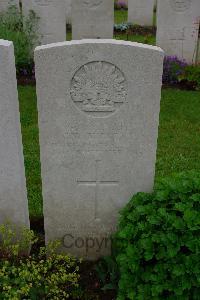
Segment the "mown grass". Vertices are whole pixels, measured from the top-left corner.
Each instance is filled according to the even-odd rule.
[[[164,176],[170,175],[174,173],[193,169],[200,170],[200,111],[200,92],[182,91],[174,89],[163,89],[162,94],[160,122],[157,156],[156,171],[156,180]],[[19,86],[19,95],[21,118],[26,172],[30,214],[32,216],[42,216],[42,203],[41,180],[40,170],[39,149],[36,100],[35,87],[25,87]]]
[[[115,10],[114,13],[115,24],[127,23],[128,21],[128,11],[126,10]]]
[[[41,179],[41,175],[39,153],[39,136],[38,125],[37,107],[35,87],[28,86],[24,87],[18,87],[20,108],[20,113],[22,130],[22,134],[24,151],[24,155],[26,175],[27,186],[29,203],[29,210],[31,216],[41,216],[43,211],[42,206],[42,198]]]
[[[170,175],[170,174],[193,169],[200,170],[200,96],[200,92],[184,91],[173,89],[166,89],[162,91],[162,95],[160,119],[158,146],[157,154],[156,175],[156,179],[163,176]]]

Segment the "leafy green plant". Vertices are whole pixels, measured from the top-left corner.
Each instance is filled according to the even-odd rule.
[[[103,257],[95,267],[97,274],[102,286],[102,290],[106,291],[107,290],[117,290],[119,277],[119,273],[118,266],[114,257],[108,256],[104,257]]]
[[[117,252],[116,258],[119,265],[120,273],[118,300],[132,299],[141,300],[177,299],[184,300],[200,300],[200,184],[200,174],[195,172],[188,172],[177,175],[170,179],[162,180],[156,187],[155,191],[149,194],[145,193],[138,193],[122,211],[118,231],[115,237],[116,238]]]
[[[1,224],[0,227],[0,259],[3,258],[15,260],[16,259],[21,255],[26,255],[29,251],[29,250],[34,243],[37,242],[37,238],[35,236],[33,231],[23,227],[18,227],[8,222],[5,224]]]
[[[20,251],[28,243],[34,244],[37,240],[32,231],[25,229],[22,234],[22,238],[16,243],[17,237],[11,226],[5,225],[1,225],[0,230],[1,239],[0,248],[1,252],[0,267],[0,299],[5,300],[5,299],[14,300],[29,299],[33,300],[40,299],[53,299],[57,300],[62,299],[81,299],[82,292],[79,286],[79,264],[77,260],[70,256],[62,254],[57,254],[56,250],[61,245],[57,242],[51,243],[46,247],[41,247],[38,255],[34,254],[30,256],[21,256]]]
[[[23,16],[22,15],[15,5],[11,5],[6,12],[0,14],[0,38],[6,40],[13,41],[15,50],[15,55],[17,71],[18,73],[22,70],[26,70],[26,72],[32,72],[33,64],[33,54],[34,46],[39,42],[39,38],[37,34],[38,24],[38,18],[32,10],[27,17]]]
[[[184,72],[180,77],[179,75],[179,80],[184,81],[186,81],[194,87],[194,89],[200,90],[200,64],[198,65],[190,65],[185,67]]]

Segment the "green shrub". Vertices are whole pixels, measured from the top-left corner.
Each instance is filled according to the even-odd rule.
[[[102,287],[101,289],[104,291],[111,290],[117,290],[118,283],[119,277],[119,273],[118,266],[116,262],[115,257],[107,256],[105,257],[103,257],[98,263],[95,268],[96,271]]]
[[[39,38],[37,35],[38,22],[38,18],[32,10],[27,17],[23,17],[21,13],[18,10],[16,6],[12,5],[8,8],[8,11],[0,14],[0,39],[8,40],[13,41],[15,50],[15,56],[17,72],[20,73],[22,69],[32,73],[33,63],[33,55],[34,45],[39,42]]]
[[[115,237],[116,239],[117,253],[116,258],[119,265],[120,273],[118,300],[132,299],[137,300],[185,299],[190,300],[200,299],[200,174],[193,172],[179,174],[173,178],[164,180],[158,184],[154,192],[150,194],[144,193],[140,193],[135,196],[125,208],[122,212],[118,231]]]
[[[194,87],[198,90],[200,90],[200,64],[198,65],[194,65],[186,66],[183,74],[182,75],[181,77],[180,75],[180,80],[186,80],[192,84],[193,84]]]
[[[49,299],[53,300],[68,299],[80,299],[80,295],[82,295],[79,285],[79,268],[77,260],[70,256],[62,254],[56,254],[56,250],[60,243],[50,243],[48,247],[41,247],[38,254],[33,254],[30,256],[20,256],[19,249],[25,249],[29,243],[29,245],[33,244],[36,240],[32,231],[25,229],[20,242],[17,242],[16,235],[11,226],[5,225],[1,225],[0,230],[1,241],[0,246],[0,299],[4,300],[39,299]]]

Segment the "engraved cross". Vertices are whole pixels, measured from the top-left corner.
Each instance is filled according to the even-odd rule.
[[[100,180],[99,177],[100,160],[96,160],[95,163],[95,176],[94,180],[86,180],[88,181],[81,180],[77,180],[77,183],[80,185],[95,187],[95,220],[99,219],[98,218],[98,197],[99,187],[103,185],[110,186],[117,186],[119,182],[116,180]]]

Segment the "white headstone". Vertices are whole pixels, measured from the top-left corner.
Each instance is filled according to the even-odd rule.
[[[128,21],[131,23],[143,26],[152,26],[153,24],[153,18],[154,4],[154,0],[129,0],[128,3]]]
[[[72,0],[72,38],[75,40],[89,38],[104,38],[108,39],[113,38],[114,16],[114,0]]]
[[[9,6],[13,5],[17,6],[18,9],[19,7],[19,0],[0,0],[0,13],[3,12],[7,11],[9,7]]]
[[[39,119],[43,191],[46,242],[57,239],[61,239],[63,244],[62,250],[91,259],[95,259],[110,252],[109,236],[115,229],[119,211],[130,199],[133,194],[140,191],[151,191],[153,187],[159,117],[162,68],[164,54],[160,48],[135,43],[112,40],[83,40],[54,44],[36,48],[35,54]]]
[[[72,0],[65,0],[66,14],[66,22],[67,24],[71,24],[71,20],[72,8]]]
[[[26,190],[25,176],[23,154],[20,121],[18,100],[16,78],[16,73],[14,59],[14,51],[12,42],[0,40],[0,116],[0,224],[8,221],[17,225],[29,227],[28,204]]]
[[[183,59],[189,63],[194,63],[197,56],[197,46],[199,25],[198,18],[198,13],[200,17],[200,0],[158,0],[157,19],[157,45],[161,47],[165,52],[166,55],[171,56],[177,56],[179,59]]]
[[[22,0],[22,4],[23,14],[27,16],[32,9],[39,18],[39,31],[38,33],[40,37],[41,44],[45,44],[64,41],[66,40],[66,16],[65,5],[64,0]]]

